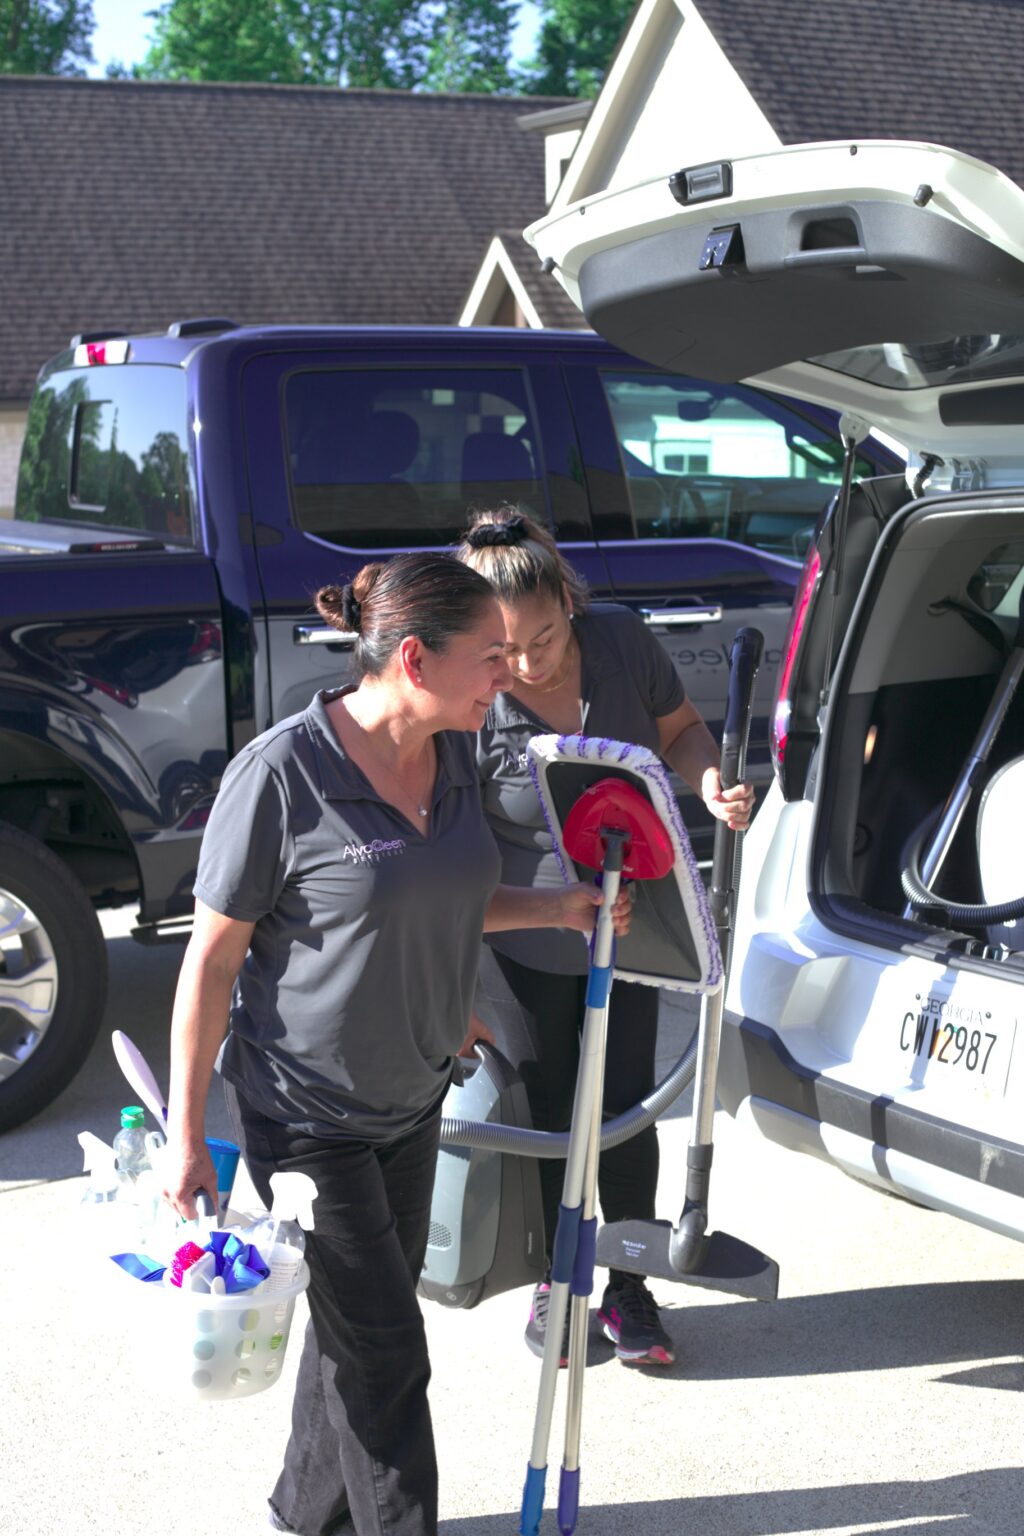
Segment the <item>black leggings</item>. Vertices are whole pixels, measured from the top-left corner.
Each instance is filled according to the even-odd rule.
[[[498,1046],[519,1072],[525,1086],[535,1128],[562,1132],[570,1127],[585,1006],[587,976],[553,974],[528,968],[483,945],[476,1004],[479,1015],[494,1032]],[[611,991],[603,1105],[605,1118],[611,1118],[638,1103],[654,1086],[659,994],[656,988],[616,980]],[[599,1199],[605,1221],[653,1218],[660,1160],[654,1125],[601,1156],[599,1166]],[[547,1245],[550,1254],[565,1171],[564,1159],[539,1161]]]

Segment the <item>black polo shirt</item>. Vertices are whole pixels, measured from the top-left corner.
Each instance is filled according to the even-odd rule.
[[[581,658],[581,704],[584,734],[642,745],[659,753],[658,718],[669,714],[685,701],[685,689],[668,654],[636,613],[617,604],[595,603],[573,620]],[[516,886],[562,888],[563,882],[541,806],[527,766],[526,747],[530,737],[554,732],[542,717],[510,694],[501,693],[488,713],[477,739],[477,764],[486,815],[502,857],[501,882]],[[585,974],[588,962],[587,940],[575,931],[548,928],[489,934],[486,942],[523,965],[560,974]]]
[[[227,768],[204,836],[194,894],[213,910],[256,925],[236,990],[219,1070],[264,1114],[318,1134],[346,1134],[376,1142],[408,1130],[442,1095],[469,1018],[485,908],[499,879],[499,857],[481,807],[469,734],[437,734],[438,772],[425,837],[379,795],[341,747],[325,708],[334,694],[320,693],[304,713],[280,723],[245,747]]]

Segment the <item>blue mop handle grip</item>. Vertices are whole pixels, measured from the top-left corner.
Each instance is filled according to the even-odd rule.
[[[520,1536],[538,1536],[543,1509],[546,1475],[546,1467],[537,1468],[529,1464],[527,1470],[521,1509],[520,1526]]]
[[[579,1469],[570,1470],[562,1468],[560,1478],[557,1518],[559,1530],[563,1536],[571,1536],[577,1526],[579,1507],[579,1488],[580,1474]]]

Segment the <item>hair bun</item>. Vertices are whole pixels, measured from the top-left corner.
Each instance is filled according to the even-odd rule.
[[[468,532],[466,536],[466,543],[474,549],[503,546],[517,546],[529,538],[529,530],[525,519],[517,514],[501,521],[482,522]]]
[[[341,615],[345,629],[353,633],[359,633],[361,628],[362,606],[354,594],[352,583],[347,583],[341,591]]]

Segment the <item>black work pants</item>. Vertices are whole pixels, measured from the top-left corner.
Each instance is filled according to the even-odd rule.
[[[416,1287],[426,1247],[440,1117],[439,1112],[403,1136],[383,1145],[341,1137],[324,1141],[262,1116],[228,1083],[225,1087],[230,1115],[254,1185],[270,1208],[269,1175],[277,1170],[306,1172],[317,1184],[313,1231],[306,1235],[306,1258],[312,1275],[308,1292],[310,1315],[294,1394],[291,1435],[270,1505],[283,1528],[307,1536],[437,1536],[437,1471],[427,1393],[430,1369]]]
[[[519,1072],[525,1087],[535,1128],[547,1131],[565,1131],[571,1123],[588,977],[556,974],[530,969],[483,945],[475,1008],[495,1034],[497,1045]],[[605,1119],[613,1117],[639,1102],[654,1086],[659,994],[657,988],[615,980],[610,995],[603,1107]],[[606,1221],[654,1218],[660,1154],[654,1125],[600,1156],[598,1183],[600,1205]],[[564,1160],[542,1159],[539,1163],[547,1244],[550,1255],[565,1172]]]

